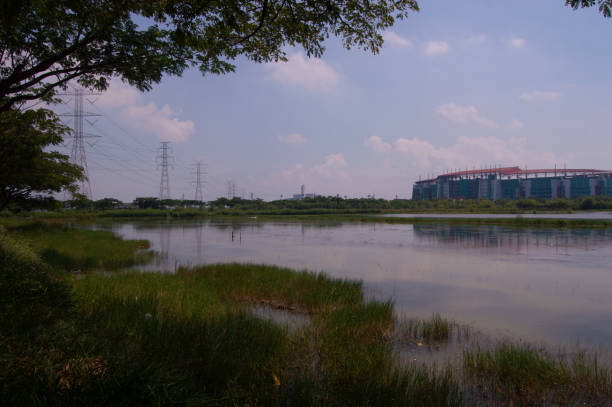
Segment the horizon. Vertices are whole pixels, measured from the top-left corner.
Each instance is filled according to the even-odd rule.
[[[105,94],[90,97],[85,109],[102,116],[85,130],[101,136],[86,147],[94,200],[112,196],[127,203],[136,197],[159,196],[160,174],[155,158],[160,141],[171,141],[174,161],[169,169],[171,199],[191,199],[195,192],[192,163],[197,160],[206,164],[204,201],[227,196],[228,182],[235,185],[236,195],[273,200],[298,193],[303,183],[307,192],[327,196],[410,198],[414,182],[428,174],[441,174],[447,168],[502,166],[551,168],[556,164],[576,168],[608,168],[612,149],[607,118],[610,113],[609,95],[612,81],[607,74],[612,58],[608,39],[612,25],[593,8],[575,11],[556,0],[494,4],[482,0],[462,4],[450,1],[421,4],[421,10],[385,32],[385,45],[378,56],[357,50],[346,51],[334,37],[326,41],[327,50],[321,59],[306,57],[301,49],[287,49],[288,63],[255,64],[239,57],[235,74],[203,76],[194,68],[185,72],[182,78],[166,77],[148,93],[142,93],[116,80]],[[70,102],[53,108],[60,113],[72,108]]]

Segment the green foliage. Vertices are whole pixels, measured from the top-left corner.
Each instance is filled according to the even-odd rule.
[[[575,9],[589,7],[591,7],[597,4],[599,10],[604,16],[609,18],[612,17],[612,0],[566,0],[566,5],[568,5]]]
[[[113,198],[104,198],[93,202],[93,207],[97,210],[104,210],[113,209],[118,207],[123,203],[117,199]]]
[[[81,168],[69,162],[68,157],[55,151],[48,151],[49,147],[56,146],[62,142],[62,137],[69,131],[50,110],[42,109],[25,111],[11,110],[0,113],[0,211],[12,201],[25,201],[35,192],[45,193],[58,192],[64,189],[74,189],[76,181],[81,178],[82,172]]]
[[[0,17],[0,47],[3,51],[0,63],[0,111],[26,100],[51,98],[56,87],[62,87],[73,78],[86,88],[107,89],[109,78],[117,76],[142,90],[148,90],[165,75],[180,75],[188,66],[197,66],[202,73],[223,74],[234,70],[233,60],[241,56],[256,62],[268,62],[284,59],[287,46],[301,45],[309,55],[320,56],[324,50],[323,41],[330,36],[339,37],[347,49],[357,47],[376,53],[382,45],[382,32],[398,19],[406,18],[409,11],[419,10],[415,0],[382,0],[374,2],[363,0],[317,1],[277,0],[224,1],[178,0],[168,2],[125,0],[59,0],[53,1],[25,0],[20,2],[3,1]]]
[[[137,206],[140,209],[157,209],[161,207],[161,204],[158,198],[152,197],[137,197],[133,202],[133,204]]]

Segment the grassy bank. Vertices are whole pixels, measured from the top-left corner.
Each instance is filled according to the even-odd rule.
[[[125,240],[108,231],[94,230],[87,230],[73,227],[68,221],[59,219],[26,219],[12,218],[1,222],[14,238],[23,242],[30,247],[47,264],[67,271],[110,270],[116,270],[148,262],[154,254],[148,250],[149,242],[145,240]]]
[[[419,212],[419,217],[410,217],[410,213],[403,213],[395,211],[326,209],[302,210],[270,210],[248,211],[232,209],[214,211],[193,209],[142,209],[118,210],[101,211],[76,211],[33,213],[14,215],[6,213],[0,217],[0,223],[10,228],[15,225],[34,224],[101,222],[116,220],[132,220],[163,219],[171,221],[185,221],[197,219],[226,222],[253,222],[276,221],[301,222],[349,222],[395,224],[429,224],[434,223],[445,224],[490,225],[516,227],[560,228],[612,228],[612,219],[565,219],[543,218],[527,218],[518,213],[509,218],[461,217],[466,212],[454,211],[441,211]],[[384,216],[379,215],[401,213],[406,217]],[[453,217],[427,217],[428,214],[435,215],[453,215]],[[500,213],[498,212],[482,212],[483,215]]]
[[[26,247],[5,236],[0,246],[2,265],[3,323],[17,319],[29,321],[28,325],[3,330],[0,346],[4,368],[0,374],[3,403],[10,405],[151,405],[190,404],[219,405],[460,405],[460,392],[450,372],[440,373],[424,367],[405,369],[395,362],[390,334],[394,324],[392,304],[366,300],[361,293],[361,283],[329,278],[321,274],[293,271],[275,267],[232,264],[184,269],[173,275],[153,273],[121,272],[59,278]],[[263,303],[270,307],[308,314],[309,323],[299,330],[290,331],[281,324],[255,316],[251,311],[253,305]],[[37,307],[36,319],[21,311],[22,297]],[[32,295],[42,286],[57,287],[41,295]],[[22,279],[32,282],[32,273],[38,278],[28,286]],[[21,287],[17,297],[15,287]]]
[[[345,217],[346,220],[373,223],[398,224],[429,224],[433,223],[452,224],[481,225],[490,225],[520,227],[537,227],[560,228],[612,228],[612,220],[582,219],[563,219],[541,218],[526,218],[519,216],[508,218],[468,218],[454,217],[450,218],[438,217],[394,217],[372,216],[362,216],[360,217]]]
[[[401,363],[397,350],[404,341],[438,345],[469,334],[460,325],[441,316],[398,323],[392,303],[365,299],[359,281],[330,278],[324,274],[260,265],[229,264],[181,268],[174,274],[120,271],[74,275],[65,271],[73,260],[52,266],[40,259],[33,249],[40,246],[24,244],[30,226],[14,225],[10,235],[0,232],[0,361],[0,400],[7,405],[230,405],[364,406],[559,405],[605,405],[612,396],[612,380],[609,369],[598,366],[595,358],[581,354],[563,357],[523,344],[500,344],[490,348],[471,347],[465,350],[460,368]],[[288,315],[299,315],[305,322],[292,328],[281,321]],[[139,249],[129,241],[118,240],[113,243],[133,252]],[[55,236],[56,230],[47,225],[34,235]],[[271,311],[271,318],[259,316],[252,310],[263,307]],[[66,259],[71,259],[77,249],[66,245]]]

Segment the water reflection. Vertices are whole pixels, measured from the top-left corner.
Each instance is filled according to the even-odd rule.
[[[527,250],[531,247],[539,248],[544,247],[553,248],[559,253],[568,254],[569,248],[582,248],[586,250],[593,249],[597,247],[609,245],[612,238],[612,230],[600,229],[520,229],[497,226],[469,226],[433,224],[429,225],[413,225],[415,236],[424,243],[429,245],[436,244],[464,249],[475,248],[498,249],[505,249],[517,252],[522,252]]]
[[[426,317],[435,312],[469,323],[474,322],[479,329],[524,337],[568,343],[612,344],[612,266],[612,230],[567,229],[521,229],[498,226],[467,226],[443,224],[411,225],[396,225],[365,223],[213,222],[142,221],[112,224],[111,229],[126,237],[148,239],[161,255],[148,269],[174,271],[177,266],[224,262],[246,262],[275,264],[298,269],[323,270],[334,276],[364,280],[366,294],[384,299],[393,298],[399,312],[409,316]]]

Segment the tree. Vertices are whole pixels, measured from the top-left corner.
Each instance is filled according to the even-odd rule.
[[[113,198],[104,198],[93,202],[93,205],[94,209],[99,210],[104,210],[113,209],[118,207],[123,203],[117,199]]]
[[[67,156],[54,151],[45,151],[48,147],[58,145],[69,129],[61,124],[55,115],[51,111],[44,109],[21,111],[12,109],[0,114],[0,210],[4,209],[10,202],[28,200],[34,192],[44,193],[59,192],[65,189],[72,191],[76,189],[75,182],[82,178],[82,168],[70,163]]]
[[[0,113],[29,100],[50,100],[58,87],[65,87],[68,81],[73,80],[90,89],[105,90],[111,77],[118,77],[141,90],[148,90],[165,75],[180,75],[188,66],[197,66],[202,73],[222,74],[235,70],[234,60],[240,55],[256,62],[284,60],[286,45],[303,47],[309,56],[320,56],[324,50],[324,40],[331,36],[339,37],[347,49],[356,46],[377,54],[383,42],[382,32],[411,11],[420,10],[415,0],[150,0],[0,0]],[[566,0],[566,4],[576,9],[597,5],[604,16],[611,17],[612,0]]]
[[[604,16],[609,18],[612,17],[612,0],[566,0],[566,5],[568,5],[575,9],[589,7],[591,7],[597,4],[599,10]]]
[[[332,35],[340,38],[347,50],[354,46],[376,53],[383,43],[381,32],[407,16],[409,11],[418,11],[416,0],[219,0],[0,0],[0,112],[29,100],[51,99],[55,90],[74,79],[87,88],[101,90],[107,89],[109,78],[118,77],[141,90],[147,90],[165,74],[180,75],[188,66],[197,66],[203,74],[220,74],[234,71],[233,61],[240,55],[256,62],[285,60],[284,46],[303,46],[309,56],[320,56],[324,50],[323,41]]]
[[[149,208],[156,209],[160,208],[161,204],[158,198],[152,197],[138,197],[134,199],[133,204],[137,206],[138,208],[143,209],[147,209]]]

